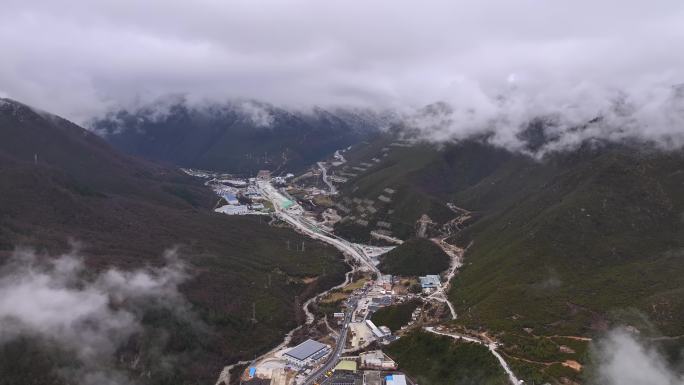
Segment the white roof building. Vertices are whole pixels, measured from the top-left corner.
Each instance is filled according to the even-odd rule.
[[[283,357],[291,364],[298,367],[308,366],[314,364],[324,358],[330,352],[330,347],[327,345],[311,339],[309,339],[289,350],[288,352],[284,353]]]
[[[225,205],[216,209],[215,208],[215,212],[222,213],[229,215],[245,215],[250,213],[248,206],[244,205]]]
[[[365,322],[370,329],[373,334],[376,338],[383,338],[387,336],[387,334],[382,331],[370,320],[366,320]]]

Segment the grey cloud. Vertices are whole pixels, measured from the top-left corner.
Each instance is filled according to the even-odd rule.
[[[250,102],[244,102],[239,105],[242,112],[249,120],[254,126],[259,127],[269,127],[274,123],[274,118],[270,112],[263,106],[256,103]]]
[[[571,149],[588,140],[598,139],[612,141],[638,140],[669,150],[684,147],[684,87],[663,83],[648,83],[629,88],[608,90],[594,84],[584,83],[574,87],[569,84],[561,88],[563,92],[551,92],[541,89],[534,90],[534,85],[521,84],[516,80],[511,80],[508,87],[488,93],[476,84],[465,82],[462,87],[466,91],[454,93],[453,98],[431,107],[410,113],[406,117],[407,124],[419,138],[437,142],[485,136],[489,143],[516,151],[522,151],[540,157],[549,152]],[[540,122],[546,140],[541,147],[530,150],[523,134],[534,121]]]
[[[592,384],[611,385],[684,385],[684,378],[668,367],[664,358],[658,351],[639,340],[636,336],[624,330],[618,329],[612,331],[599,342],[593,354],[598,363],[592,380]]]
[[[591,102],[605,105],[615,89],[629,93],[683,82],[684,54],[678,47],[684,46],[684,4],[675,0],[650,3],[633,0],[539,2],[535,1],[426,1],[322,2],[309,0],[275,1],[145,1],[120,0],[90,1],[5,0],[0,13],[0,92],[81,122],[108,109],[151,100],[170,93],[185,93],[201,98],[219,99],[232,98],[254,99],[285,106],[342,105],[393,107],[403,111],[442,100],[469,107],[477,100],[483,101],[484,117],[471,119],[487,120],[487,109],[496,107],[481,98],[492,98],[514,78],[519,83],[520,107],[557,110],[558,105],[584,101],[585,92],[593,92]]]
[[[167,265],[159,268],[128,271],[109,269],[95,275],[87,271],[82,260],[75,255],[64,255],[54,259],[39,258],[33,252],[24,250],[16,253],[10,262],[3,267],[0,273],[0,345],[20,336],[30,336],[52,343],[75,353],[79,366],[75,368],[64,368],[64,374],[69,380],[77,379],[83,384],[124,384],[133,383],[124,372],[114,370],[115,352],[135,334],[143,330],[140,317],[148,303],[157,303],[170,309],[184,317],[192,317],[187,302],[178,291],[178,285],[188,278],[183,264],[172,251],[166,254]]]

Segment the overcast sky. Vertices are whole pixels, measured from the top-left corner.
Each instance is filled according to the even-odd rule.
[[[3,0],[0,4],[0,95],[8,96],[79,121],[114,106],[144,101],[169,93],[186,93],[198,99],[251,98],[293,106],[348,104],[390,107],[418,106],[438,100],[458,101],[478,97],[478,92],[491,96],[512,85],[535,98],[558,98],[568,93],[581,99],[592,90],[639,90],[684,82],[684,4],[681,0],[659,1],[606,0],[598,1],[572,0],[407,1],[395,0],[352,1],[216,0]]]

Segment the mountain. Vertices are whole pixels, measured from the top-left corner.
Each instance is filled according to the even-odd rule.
[[[187,267],[189,277],[179,288],[194,315],[205,327],[197,329],[185,318],[155,307],[144,308],[139,317],[145,329],[116,350],[116,356],[100,365],[117,369],[143,384],[172,383],[183,384],[214,383],[224,365],[266,350],[278,343],[286,331],[294,327],[302,317],[298,304],[321,289],[341,282],[346,269],[336,250],[303,237],[288,229],[268,226],[257,218],[231,217],[211,211],[216,201],[214,195],[199,182],[174,169],[139,160],[118,152],[98,136],[66,120],[12,100],[0,98],[0,261],[11,261],[17,247],[36,248],[38,258],[46,260],[62,253],[70,253],[75,243],[86,267],[86,279],[112,268],[126,271],[164,266],[164,250],[175,248]],[[0,348],[0,376],[12,383],[66,383],[59,373],[81,367],[70,351],[28,333],[8,341],[4,336]],[[306,251],[289,250],[285,245],[306,242]],[[113,312],[134,304],[119,303]]]
[[[460,317],[454,323],[465,330],[490,333],[505,344],[504,350],[517,374],[529,382],[557,381],[561,378],[576,380],[580,374],[551,363],[572,360],[586,363],[586,341],[615,325],[630,325],[653,339],[662,335],[674,337],[673,352],[681,348],[684,301],[684,153],[680,151],[660,151],[642,143],[588,142],[573,151],[550,153],[540,160],[488,145],[483,139],[436,145],[413,140],[400,139],[388,134],[365,146],[356,147],[344,154],[349,162],[332,172],[350,177],[342,186],[338,203],[348,211],[335,230],[365,240],[374,240],[370,231],[387,230],[404,240],[415,235],[422,222],[430,235],[450,235],[449,242],[467,248],[463,266],[453,282],[450,297]]]
[[[295,172],[303,169],[337,150],[358,142],[374,132],[391,117],[364,111],[314,109],[308,112],[291,112],[268,104],[251,101],[229,102],[222,104],[208,103],[201,105],[193,105],[183,100],[175,100],[152,104],[136,110],[119,110],[91,123],[91,127],[115,147],[127,153],[150,159],[163,161],[186,167],[215,170],[247,175],[255,174],[259,169],[269,169],[275,172]]]

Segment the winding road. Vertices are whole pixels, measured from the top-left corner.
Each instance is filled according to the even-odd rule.
[[[318,166],[322,172],[322,178],[324,183],[328,186],[330,191],[330,195],[334,195],[337,194],[337,190],[335,186],[330,181],[327,174],[327,170],[325,167],[323,162],[318,162],[317,164]]]

